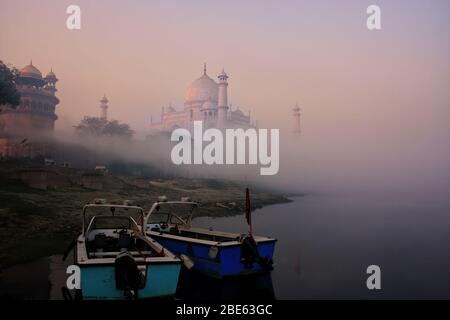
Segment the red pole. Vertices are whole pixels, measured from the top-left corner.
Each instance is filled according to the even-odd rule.
[[[246,211],[245,211],[247,222],[249,226],[249,233],[251,237],[252,235],[252,229],[251,212],[250,195],[249,188],[246,188]]]

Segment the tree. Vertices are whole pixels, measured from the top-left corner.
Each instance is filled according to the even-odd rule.
[[[80,122],[79,124],[74,127],[77,134],[81,136],[101,136],[102,134],[103,129],[105,125],[106,121],[100,118],[94,117],[84,117]]]
[[[14,108],[20,104],[20,94],[16,91],[15,80],[18,75],[18,70],[15,68],[10,68],[6,65],[0,59],[0,105],[8,105]]]
[[[109,137],[118,138],[131,139],[135,132],[131,129],[129,125],[124,123],[120,123],[115,120],[111,121],[107,121],[103,119],[95,117],[85,117],[79,124],[75,126],[75,130],[77,134],[84,137],[88,136],[93,137]]]
[[[112,120],[114,121],[107,122],[105,126],[103,128],[102,134],[105,135],[115,137],[119,137],[127,139],[131,139],[135,132],[131,129],[129,125],[124,123],[120,123],[116,120]]]

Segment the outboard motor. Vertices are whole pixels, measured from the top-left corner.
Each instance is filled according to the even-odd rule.
[[[255,262],[261,265],[264,269],[268,270],[272,270],[272,261],[266,258],[259,255],[257,244],[253,237],[249,235],[242,237],[241,244],[241,261],[247,269],[251,268]]]
[[[119,254],[118,254],[115,260],[115,274],[116,288],[120,290],[124,290],[124,294],[127,299],[137,299],[138,288],[142,287],[143,281],[143,275],[139,270],[135,260],[129,252],[125,251]]]

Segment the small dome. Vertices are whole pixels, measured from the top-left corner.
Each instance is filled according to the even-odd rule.
[[[238,106],[237,109],[234,111],[232,112],[239,115],[244,115],[244,114],[239,108]]]
[[[47,79],[57,80],[56,76],[53,72],[52,70],[44,77]]]
[[[223,78],[226,79],[228,78],[228,76],[224,70],[223,68],[221,72],[218,76],[219,79]]]
[[[32,65],[32,61],[29,65],[21,69],[19,74],[20,74],[21,77],[26,77],[38,79],[42,79],[42,74],[37,68]]]
[[[208,99],[207,101],[203,103],[202,108],[203,109],[208,109],[215,108],[215,104],[213,103],[211,99]]]

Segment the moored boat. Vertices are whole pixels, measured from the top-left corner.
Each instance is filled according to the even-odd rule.
[[[83,210],[83,229],[76,242],[74,259],[81,272],[81,291],[82,299],[138,299],[167,296],[173,296],[176,291],[181,265],[181,260],[154,240],[145,235],[143,231],[144,212],[142,208],[136,206],[103,204],[87,204]]]
[[[251,232],[247,235],[225,232],[193,227],[191,224],[194,211],[197,207],[197,203],[189,201],[167,201],[163,198],[153,204],[146,218],[146,234],[182,258],[188,268],[218,278],[264,272],[272,269],[274,248],[277,240],[271,237],[259,236],[253,236]]]

